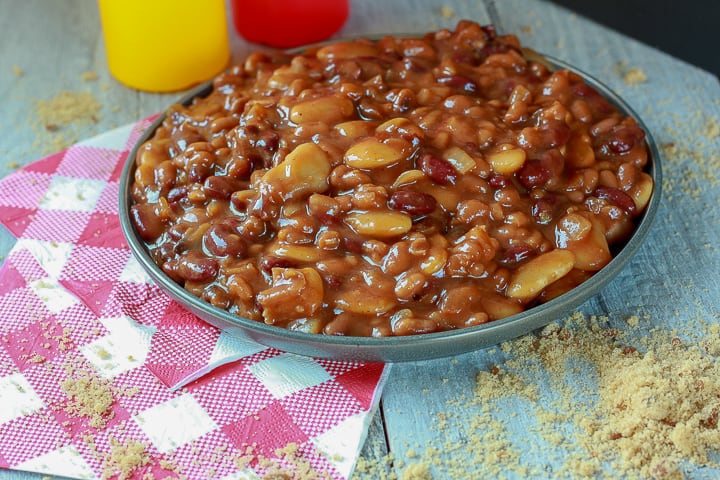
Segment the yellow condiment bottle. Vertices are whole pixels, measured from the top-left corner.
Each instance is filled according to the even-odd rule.
[[[228,64],[230,52],[224,0],[99,0],[99,7],[106,48],[109,69],[112,75],[123,84],[141,90],[159,92],[178,91],[209,79],[223,70]]]

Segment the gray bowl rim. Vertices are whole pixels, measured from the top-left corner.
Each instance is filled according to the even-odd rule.
[[[659,208],[662,194],[662,170],[659,150],[647,126],[640,117],[620,96],[594,77],[559,59],[545,55],[541,55],[556,69],[566,69],[579,75],[624,114],[635,119],[646,133],[645,141],[649,154],[647,170],[654,182],[653,194],[646,208],[638,219],[635,231],[610,262],[586,281],[560,296],[515,315],[476,326],[447,331],[405,336],[373,337],[330,336],[289,330],[240,317],[218,308],[191,294],[170,279],[153,261],[129,216],[131,201],[130,190],[134,176],[136,152],[141,145],[151,137],[166,117],[165,111],[146,129],[129,154],[122,172],[119,189],[119,215],[123,233],[134,256],[156,284],[172,298],[206,322],[239,337],[286,352],[313,357],[349,361],[372,362],[400,362],[426,360],[457,355],[485,348],[529,333],[565,316],[571,311],[601,291],[629,263],[648,235]],[[194,99],[208,96],[213,88],[211,80],[198,86],[175,103],[189,105]],[[288,51],[293,54],[316,44]]]

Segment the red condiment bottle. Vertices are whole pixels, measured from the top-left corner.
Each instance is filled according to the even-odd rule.
[[[232,10],[234,27],[242,37],[249,41],[280,48],[288,48],[326,40],[343,26],[349,14],[349,0],[232,0]]]

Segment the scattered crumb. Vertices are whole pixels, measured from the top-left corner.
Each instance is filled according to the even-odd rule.
[[[34,363],[44,363],[46,360],[46,358],[36,353],[30,356],[29,361],[29,362]]]
[[[103,348],[99,348],[96,353],[100,359],[105,360],[112,358],[112,356],[110,352]]]
[[[372,461],[362,457],[358,458],[352,478],[354,479],[359,478],[371,480],[397,480],[397,475],[391,470],[395,459],[392,452],[383,456],[377,461]]]
[[[47,101],[41,100],[35,100],[35,112],[39,121],[46,126],[51,125],[57,128],[72,123],[82,123],[97,122],[97,118],[100,110],[100,105],[92,94],[88,92],[83,92],[61,91],[59,94]]]
[[[178,474],[178,475],[182,473],[182,468],[178,465],[174,463],[164,459],[160,459],[157,464],[164,470]]]
[[[708,140],[711,140],[719,136],[720,136],[720,125],[715,118],[711,118],[705,123],[704,133]]]
[[[30,119],[30,123],[37,136],[33,148],[44,154],[62,150],[77,142],[79,134],[84,132],[83,127],[88,124],[98,122],[101,106],[90,92],[82,92],[63,91],[49,100],[34,100],[34,116]]]
[[[432,476],[430,472],[427,464],[423,463],[411,463],[404,469],[401,476],[401,480],[432,480]]]
[[[409,447],[406,458],[393,462],[396,469],[407,461],[400,480],[442,478],[495,478],[513,476],[520,478],[629,478],[667,480],[683,478],[688,465],[720,467],[717,457],[720,435],[720,324],[707,322],[699,331],[693,330],[689,340],[681,340],[678,332],[668,332],[653,327],[647,316],[631,315],[615,328],[605,317],[589,317],[576,313],[563,321],[550,324],[539,333],[503,343],[500,348],[507,360],[486,367],[477,374],[474,393],[448,401],[448,411],[438,414],[434,428],[442,440],[437,444],[423,445],[423,452]],[[514,432],[513,420],[503,416],[508,402],[526,405],[524,431]],[[379,478],[368,461],[360,459],[357,478]],[[539,463],[532,458],[546,459]]]
[[[453,8],[447,5],[445,5],[441,7],[440,12],[441,16],[447,19],[448,19],[452,18],[456,16],[456,14]]]
[[[16,65],[12,67],[12,71],[15,76],[18,77],[18,78],[23,76],[24,74],[24,70],[20,67]]]
[[[146,450],[147,446],[139,442],[129,440],[124,444],[119,443],[116,439],[111,439],[111,451],[105,458],[102,465],[102,479],[116,478],[119,480],[125,480],[131,478],[136,470],[146,465],[150,462],[150,457]]]
[[[81,74],[81,76],[82,80],[87,82],[88,81],[94,81],[98,79],[98,74],[94,71],[86,71]]]
[[[61,387],[70,400],[65,410],[69,414],[88,418],[90,427],[103,428],[107,424],[108,420],[114,416],[111,407],[115,400],[111,386],[108,381],[102,379],[95,374],[84,370],[74,370],[72,366],[66,367],[71,377],[62,382]]]
[[[623,80],[625,84],[632,85],[645,83],[648,79],[645,73],[642,69],[636,67],[628,70],[623,74]]]

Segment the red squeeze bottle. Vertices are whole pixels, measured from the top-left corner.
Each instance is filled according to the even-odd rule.
[[[232,0],[232,10],[234,27],[240,35],[248,41],[280,48],[286,48],[304,45],[325,40],[338,31],[346,21],[349,13],[349,0]]]

